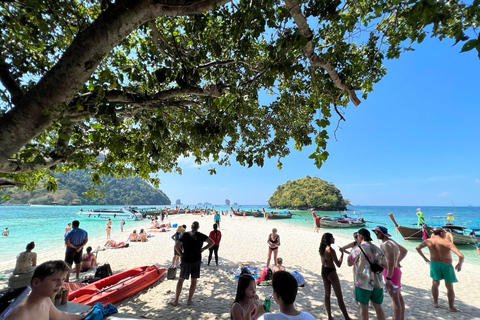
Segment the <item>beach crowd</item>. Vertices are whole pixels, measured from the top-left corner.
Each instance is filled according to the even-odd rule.
[[[28,319],[34,310],[44,310],[46,319],[83,319],[89,315],[74,315],[58,312],[50,299],[62,286],[64,281],[70,281],[70,271],[75,270],[75,281],[80,281],[80,272],[94,269],[100,264],[97,260],[98,250],[128,247],[129,242],[147,242],[151,231],[172,229],[176,232],[169,237],[173,240],[174,255],[168,266],[180,269],[170,306],[181,308],[182,290],[187,279],[189,285],[186,303],[188,307],[195,308],[194,299],[202,268],[209,267],[213,259],[218,269],[222,256],[220,246],[223,236],[219,226],[222,215],[215,213],[212,230],[208,235],[200,232],[200,223],[193,220],[189,231],[186,224],[172,228],[172,223],[159,223],[154,218],[149,229],[138,234],[133,229],[125,242],[116,242],[111,236],[112,220],[107,221],[107,242],[93,251],[91,246],[86,247],[89,241],[87,231],[81,229],[79,221],[73,221],[65,230],[65,261],[48,261],[37,266],[37,254],[31,251],[35,248],[34,242],[27,244],[26,251],[19,254],[13,274],[28,274],[32,292],[25,302],[8,319]],[[342,315],[346,320],[358,314],[360,319],[368,319],[373,309],[377,319],[387,319],[384,308],[391,308],[392,319],[405,320],[406,305],[402,292],[402,265],[408,253],[407,249],[392,239],[387,227],[377,226],[373,229],[362,228],[353,234],[353,240],[335,250],[336,239],[334,234],[329,232],[322,233],[317,226],[314,231],[320,233],[321,239],[318,245],[320,280],[316,283],[309,282],[310,286],[323,286],[323,312],[328,319],[333,319],[332,302],[332,290]],[[321,317],[320,313],[299,310],[295,305],[299,288],[298,271],[288,272],[279,253],[285,240],[281,240],[277,228],[273,228],[267,238],[268,251],[261,279],[256,279],[248,272],[239,275],[230,304],[226,306],[230,319],[316,319]],[[421,258],[430,265],[432,308],[439,308],[440,282],[444,281],[447,293],[448,307],[449,312],[456,312],[454,285],[457,281],[455,270],[460,273],[465,257],[449,239],[448,234],[443,228],[437,228],[430,239],[423,241],[416,249]],[[344,293],[338,272],[344,261],[353,269],[353,285],[350,293]],[[259,284],[270,286],[273,290],[271,296],[261,300],[257,294]],[[344,300],[347,295],[351,295],[356,303],[347,305]],[[206,267],[202,261],[202,252],[209,251]],[[270,309],[272,298],[279,308],[275,313]],[[384,305],[384,297],[388,293],[392,307]],[[453,267],[452,251],[458,256],[458,263]],[[372,233],[380,241],[380,245],[373,244]],[[122,233],[125,223],[123,219],[120,226]],[[426,247],[429,253],[428,258],[423,252]],[[241,224],[240,220],[235,221],[238,228]],[[215,273],[214,269],[207,273]]]

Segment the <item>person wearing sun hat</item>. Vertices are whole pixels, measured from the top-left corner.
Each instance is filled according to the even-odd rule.
[[[388,232],[387,228],[383,226],[378,226],[372,230],[376,235],[378,239],[382,241],[381,248],[387,259],[387,267],[383,270],[383,275],[385,279],[385,287],[389,293],[392,301],[392,305],[396,320],[403,320],[405,312],[405,303],[400,290],[401,288],[401,279],[402,273],[400,267],[400,263],[404,258],[408,252],[408,250],[390,238],[391,236]]]
[[[347,261],[348,265],[356,267],[355,280],[355,300],[359,302],[362,320],[369,318],[369,301],[372,301],[378,320],[385,320],[385,315],[382,306],[384,294],[383,289],[384,285],[382,275],[371,270],[371,264],[379,264],[383,266],[387,265],[386,257],[381,249],[372,243],[372,239],[368,230],[364,228],[359,230],[357,235],[360,245],[352,249]],[[366,258],[368,255],[369,259]]]

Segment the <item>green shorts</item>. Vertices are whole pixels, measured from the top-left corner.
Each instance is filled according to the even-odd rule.
[[[455,271],[452,265],[438,262],[431,261],[430,266],[431,271],[430,274],[431,278],[436,281],[445,280],[445,282],[452,283],[458,282],[457,277],[456,279]]]
[[[373,291],[366,290],[358,287],[355,287],[355,300],[359,302],[360,304],[369,306],[368,305],[370,300],[374,303],[380,306],[383,302],[384,296],[383,287],[382,289],[378,288],[373,288]]]

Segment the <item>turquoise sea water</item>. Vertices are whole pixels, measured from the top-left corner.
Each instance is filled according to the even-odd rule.
[[[80,220],[80,227],[88,231],[90,239],[105,237],[106,221],[92,220],[79,218],[76,214],[80,209],[86,210],[98,208],[118,208],[118,206],[0,206],[0,232],[8,227],[10,231],[9,237],[0,237],[0,262],[14,260],[18,253],[24,251],[27,243],[34,240],[36,244],[35,251],[40,253],[63,246],[64,230],[68,223],[74,220]],[[394,238],[409,249],[413,249],[420,243],[417,241],[404,241],[402,237],[396,234],[394,225],[387,213],[393,213],[399,225],[410,226],[417,223],[417,207],[405,206],[357,206],[349,208],[347,215],[352,216],[360,216],[369,222],[367,228],[371,229],[378,225],[386,226]],[[455,212],[455,223],[461,224],[480,219],[480,207],[421,207],[428,224],[432,217],[439,216],[446,217],[447,213]],[[313,227],[313,219],[310,211],[289,211],[294,214],[292,219],[279,220],[285,223]],[[467,260],[474,263],[480,264],[480,259],[474,245],[458,247],[466,256]],[[346,236],[351,236],[356,229],[328,229],[329,232]],[[127,221],[127,228],[135,226],[142,227],[149,223],[145,221]],[[256,205],[252,206],[242,205],[240,210],[261,209],[268,206]],[[326,212],[316,211],[318,216],[343,214],[343,212]],[[120,231],[120,226],[118,221],[113,221],[113,231]],[[224,211],[230,208],[226,206],[213,206],[217,211]]]

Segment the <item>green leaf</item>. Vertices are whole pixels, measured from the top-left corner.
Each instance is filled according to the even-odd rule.
[[[466,42],[463,46],[460,52],[467,52],[472,50],[476,47],[479,42],[479,40],[478,39],[474,39]]]

